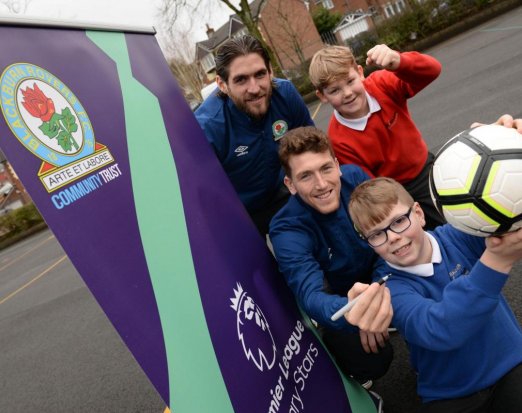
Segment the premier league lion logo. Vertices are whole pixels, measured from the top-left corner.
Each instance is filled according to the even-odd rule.
[[[245,355],[247,359],[253,362],[260,371],[270,370],[274,366],[276,358],[276,346],[268,322],[260,308],[256,304],[252,298],[243,290],[242,286],[238,282],[237,289],[234,289],[234,298],[230,299],[232,303],[231,307],[236,311],[237,319],[237,329],[238,339],[242,344]]]

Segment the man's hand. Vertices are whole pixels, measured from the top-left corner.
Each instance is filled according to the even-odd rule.
[[[387,45],[382,44],[372,47],[367,53],[366,65],[375,65],[383,69],[392,71],[397,70],[400,64],[400,55],[397,51],[390,49]]]
[[[391,304],[391,298],[389,289],[383,284],[373,283],[370,285],[359,283],[355,283],[348,293],[348,299],[352,301],[355,297],[360,296],[352,309],[344,315],[349,324],[356,326],[367,333],[376,334],[387,336],[387,329],[393,316],[393,310]]]
[[[361,330],[360,331],[360,337],[362,346],[365,352],[369,353],[373,352],[374,353],[379,353],[379,347],[384,347],[386,342],[389,338],[388,332],[384,333],[371,333]]]
[[[498,125],[516,129],[519,133],[522,133],[522,119],[516,118],[518,119],[514,119],[511,115],[507,114],[505,114],[501,116],[493,124]],[[473,128],[484,125],[483,123],[475,122],[469,127]]]

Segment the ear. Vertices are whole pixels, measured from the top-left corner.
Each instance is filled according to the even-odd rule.
[[[284,179],[284,183],[285,185],[288,189],[291,194],[294,195],[298,192],[297,191],[292,181],[289,177],[285,175]]]
[[[425,216],[423,211],[422,208],[418,202],[415,202],[413,208],[413,212],[419,221],[419,222],[423,228],[426,224]]]
[[[216,81],[217,85],[222,92],[226,94],[228,94],[228,88],[226,83],[218,74],[216,77]]]
[[[335,164],[336,166],[339,171],[339,176],[342,176],[342,172],[340,168],[340,165],[337,158],[336,157],[334,158]]]
[[[357,65],[357,71],[362,80],[366,79],[365,78],[364,74],[364,70],[362,66],[361,65]]]
[[[329,102],[328,101],[324,94],[320,90],[316,89],[315,93],[318,98],[319,98],[321,102],[325,104]]]

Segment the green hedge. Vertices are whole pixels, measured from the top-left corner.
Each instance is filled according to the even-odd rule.
[[[0,243],[1,243],[10,238],[16,237],[21,234],[25,233],[35,227],[45,227],[45,222],[32,202],[22,207],[9,212],[7,214],[0,216]]]
[[[384,20],[378,23],[375,30],[362,33],[346,42],[353,50],[359,64],[364,65],[367,51],[376,44],[385,44],[393,49],[402,51],[409,50],[420,50],[470,28],[506,11],[522,4],[521,0],[449,0],[442,2],[435,0],[428,0],[421,4],[410,2],[412,9],[392,18]]]
[[[421,4],[413,0],[408,2],[412,9],[390,19],[383,20],[377,25],[375,30],[364,32],[357,36],[346,41],[346,45],[352,49],[358,63],[364,67],[365,76],[377,68],[365,66],[367,50],[378,44],[385,44],[393,49],[401,51],[413,50],[421,51],[514,8],[522,5],[522,0],[447,0],[443,2],[438,0],[426,0]],[[311,62],[307,61],[297,68],[288,72],[287,76],[294,84],[307,103],[316,99],[313,86],[308,78],[308,67]]]

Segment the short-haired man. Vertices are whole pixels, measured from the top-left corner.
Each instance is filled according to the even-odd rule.
[[[352,164],[339,167],[326,134],[314,127],[301,127],[288,132],[281,141],[279,155],[286,175],[284,181],[292,195],[287,204],[273,218],[270,227],[270,237],[279,267],[302,309],[321,326],[323,340],[345,375],[352,376],[362,383],[378,378],[385,374],[392,360],[393,350],[387,339],[388,335],[387,329],[393,313],[388,289],[375,283],[369,286],[374,265],[377,257],[373,250],[360,239],[347,212],[347,208],[352,190],[360,183],[370,178],[361,168]],[[353,309],[338,321],[331,321],[331,316],[361,291],[366,305]]]
[[[288,198],[288,192],[282,183],[283,175],[277,153],[279,140],[288,130],[301,126],[314,125],[303,99],[290,81],[273,78],[268,54],[259,41],[250,34],[236,38],[230,39],[221,46],[215,58],[217,75],[216,80],[219,91],[208,97],[194,114],[236,191],[261,234],[268,234],[268,225],[274,213],[285,204]]]
[[[369,245],[361,240],[347,211],[351,195],[356,186],[370,177],[360,168],[352,164],[339,166],[326,135],[314,127],[301,127],[288,132],[281,141],[279,155],[286,175],[284,181],[292,195],[286,205],[274,217],[270,225],[270,237],[279,267],[302,309],[323,327],[323,340],[344,373],[355,377],[360,381],[378,378],[386,372],[392,359],[392,349],[386,341],[388,326],[393,314],[390,302],[390,290],[373,282],[370,286],[372,272],[381,273],[383,264],[376,264],[377,256]],[[334,322],[329,318],[347,303],[347,294],[349,300],[361,295],[355,307],[340,320]],[[497,119],[496,124],[514,128],[522,133],[522,119],[516,119],[506,114]],[[482,124],[474,123],[472,127]]]

